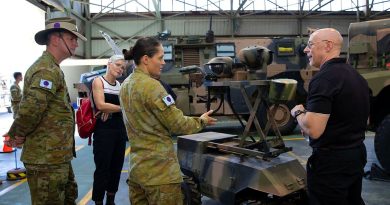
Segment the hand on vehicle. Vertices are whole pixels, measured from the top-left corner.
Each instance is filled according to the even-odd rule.
[[[213,112],[213,110],[209,110],[209,111],[201,115],[200,118],[205,119],[207,123],[206,125],[212,125],[216,124],[217,119],[213,118],[208,115],[211,115]]]

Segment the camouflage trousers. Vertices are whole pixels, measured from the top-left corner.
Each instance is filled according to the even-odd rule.
[[[136,183],[129,181],[129,198],[132,205],[183,205],[183,197],[180,183],[176,184],[171,184],[151,186],[142,186]]]
[[[49,165],[45,164],[24,164],[26,169],[27,175],[27,179],[30,191],[32,205],[75,205],[78,194],[77,184],[75,178],[72,167],[71,162],[66,163]]]

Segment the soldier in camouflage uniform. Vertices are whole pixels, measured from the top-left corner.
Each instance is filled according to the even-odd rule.
[[[74,111],[71,105],[69,95],[63,73],[59,66],[63,60],[73,55],[78,45],[77,39],[78,37],[85,41],[87,39],[78,32],[75,20],[70,18],[57,18],[46,21],[46,28],[35,35],[35,41],[41,45],[46,45],[46,49],[41,56],[27,71],[25,75],[25,82],[23,90],[23,97],[19,106],[19,111],[8,133],[10,140],[6,143],[13,146],[19,146],[23,144],[21,159],[24,163],[27,173],[27,177],[30,190],[32,205],[42,204],[62,204],[74,204],[77,197],[77,186],[71,164],[71,161],[75,155],[75,149],[74,132],[75,128]]]
[[[22,96],[22,91],[19,85],[19,83],[23,80],[22,73],[20,72],[15,72],[13,75],[13,76],[15,80],[14,84],[10,87],[11,99],[11,104],[13,115],[14,120],[16,116],[18,111],[20,100],[21,102]]]
[[[182,111],[176,108],[174,100],[166,91],[159,81],[151,76],[159,76],[161,68],[165,63],[163,59],[164,52],[161,43],[155,39],[147,37],[139,39],[131,50],[125,53],[125,59],[134,59],[136,66],[135,72],[126,79],[122,85],[120,93],[120,102],[124,120],[131,148],[130,157],[129,188],[129,197],[132,205],[142,205],[147,204],[160,205],[167,205],[182,204],[183,200],[180,183],[182,182],[182,178],[178,161],[170,134],[189,134],[198,132],[207,125],[214,124],[216,120],[208,116],[213,112],[211,111],[205,113],[200,117],[188,117],[183,115]]]

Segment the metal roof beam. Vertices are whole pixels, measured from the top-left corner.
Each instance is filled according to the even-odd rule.
[[[137,1],[139,0],[135,0],[137,4],[144,8],[145,9],[150,13],[152,13],[156,18],[156,13],[152,12],[149,8],[147,8],[142,4]]]
[[[304,17],[305,17],[309,15],[315,11],[317,11],[321,8],[334,1],[332,0],[330,0],[326,3],[321,5],[322,0],[321,2],[320,0],[318,4],[317,4],[311,9],[310,10],[308,13],[303,16]],[[318,6],[318,8],[314,10],[312,10],[316,7]]]
[[[93,18],[92,16],[92,20],[96,18],[94,17],[101,15],[99,14],[103,13],[103,10],[107,8],[112,8],[110,7],[112,3],[113,4],[115,0],[112,0],[109,4],[105,6],[101,5],[100,4],[101,9],[99,13],[97,13]]]
[[[299,12],[302,16],[303,12],[304,5],[306,1],[304,0],[299,0]]]
[[[243,15],[242,15],[239,17],[244,17],[252,15],[266,13],[272,10],[266,10],[264,11],[259,11],[247,14]]]
[[[186,2],[181,0],[175,0],[178,2],[183,3],[187,5],[192,6],[196,8],[201,9],[205,11],[207,11],[211,13],[219,15],[224,15],[219,12],[211,12],[208,10],[204,8],[203,7],[205,6],[200,7]],[[219,8],[221,12],[222,12],[226,15],[230,15],[229,16],[231,15],[226,12],[227,11],[222,10],[212,2],[210,0],[206,1],[209,2],[214,5],[218,8]],[[192,12],[190,11],[185,11],[180,13],[169,17],[169,18],[183,14]]]
[[[46,6],[41,3],[40,4],[40,0],[38,3],[38,0],[27,0],[27,1],[41,9],[45,11],[46,11],[46,7],[48,6]]]
[[[183,14],[189,13],[192,11],[184,11],[173,15],[165,17],[164,19],[169,19],[174,17],[179,16]],[[222,16],[224,15],[219,12],[217,11],[212,12],[207,10],[208,9],[200,8],[202,9],[209,12],[210,13]],[[179,0],[175,0],[181,3],[183,3],[188,4],[185,2],[183,2]],[[206,1],[210,3],[211,3],[216,6],[214,3],[209,0]],[[219,0],[218,2],[220,2]],[[189,3],[188,5],[190,5]],[[192,4],[191,6],[193,6]],[[207,4],[206,6],[208,6]]]
[[[126,2],[114,8],[108,7],[108,6],[105,8],[110,8],[110,10],[104,13],[101,12],[93,17],[91,20],[92,22],[96,20],[96,19],[101,17],[105,15],[114,10],[116,10],[120,7],[125,5],[135,0],[131,0],[128,2]]]
[[[236,16],[237,14],[243,7],[247,1],[248,0],[243,0],[240,4],[238,8],[234,13],[233,16]]]
[[[390,8],[388,8],[382,11],[369,16],[369,18],[374,18],[372,17],[378,16],[390,10]]]
[[[268,2],[274,4],[276,7],[281,9],[295,16],[296,16],[296,14],[290,11],[289,11],[283,7],[278,5],[278,4],[271,1],[272,0],[267,0]]]
[[[116,9],[119,11],[123,11],[121,12],[132,14],[138,16],[144,17],[149,19],[153,19],[155,18],[147,15],[146,15],[135,12],[129,12],[126,10],[120,9]],[[92,3],[84,2],[80,0],[72,0],[75,1],[80,2],[80,3],[89,5],[102,6],[108,8],[109,8],[109,7],[98,4]],[[131,0],[133,1],[135,0]]]
[[[351,10],[356,8],[354,7],[350,7],[352,8],[349,8],[337,11],[327,12],[314,15],[315,16],[319,16],[331,14],[342,12],[342,11],[346,11]],[[383,1],[374,3],[374,5],[377,4],[383,3],[390,2],[390,0],[387,0]],[[361,5],[363,6],[359,6],[359,7],[363,7],[366,5]]]
[[[130,37],[127,39],[117,43],[118,47],[124,43],[127,42],[132,41],[133,38],[138,34],[144,31],[150,27],[154,24],[160,21],[156,20],[155,21],[144,27],[135,33]],[[107,54],[109,52],[113,50],[110,48],[105,51],[99,56],[96,58],[100,58]]]
[[[213,5],[218,8],[220,12],[224,13],[225,15],[230,16],[230,14],[224,10],[220,8],[220,7],[215,4],[215,2],[210,1],[212,0],[207,0],[207,2],[211,3]],[[216,2],[221,2],[221,0],[220,0]]]
[[[155,9],[155,16],[160,19],[161,19],[161,0],[153,0],[153,4]]]
[[[374,5],[374,0],[372,0],[370,5],[370,9],[371,11]],[[368,0],[367,1],[368,3]]]

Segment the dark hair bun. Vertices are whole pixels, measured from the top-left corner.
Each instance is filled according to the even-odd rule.
[[[134,50],[132,46],[130,49],[131,50],[123,49],[122,52],[124,56],[125,60],[133,60],[134,58]]]

